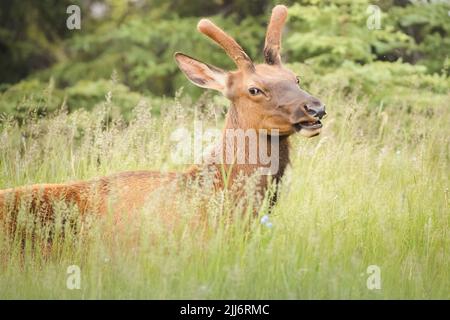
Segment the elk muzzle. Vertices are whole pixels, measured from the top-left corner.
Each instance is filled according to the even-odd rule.
[[[320,120],[326,115],[325,106],[325,105],[319,102],[317,103],[306,104],[305,107],[306,112],[311,116]]]
[[[309,131],[315,131],[317,134],[321,131],[318,129],[322,128],[322,124],[320,120],[325,116],[326,116],[325,105],[321,103],[318,99],[312,98],[307,102],[302,104],[301,109],[304,115],[301,120],[294,125],[296,131],[306,130]]]

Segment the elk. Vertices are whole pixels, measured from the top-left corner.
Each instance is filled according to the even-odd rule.
[[[195,59],[182,53],[175,53],[175,60],[181,70],[192,83],[200,87],[219,91],[232,102],[225,119],[225,126],[219,146],[212,153],[211,160],[203,165],[214,171],[216,188],[227,188],[233,185],[237,176],[250,176],[260,169],[269,166],[258,161],[252,163],[248,161],[251,147],[248,137],[244,137],[244,143],[232,144],[233,152],[244,152],[244,161],[217,161],[227,157],[230,143],[238,138],[232,133],[236,130],[254,131],[260,139],[256,145],[257,150],[262,142],[267,143],[267,148],[272,154],[277,147],[277,170],[269,175],[260,175],[259,180],[259,192],[264,193],[271,180],[280,181],[289,162],[289,136],[297,132],[309,137],[319,135],[322,125],[321,120],[325,114],[325,107],[319,100],[300,88],[298,76],[283,66],[280,55],[282,30],[287,16],[287,7],[279,5],[273,9],[265,40],[264,52],[264,64],[255,64],[236,41],[208,19],[201,19],[198,24],[198,30],[216,42],[236,64],[238,70],[226,71]],[[92,212],[103,214],[108,210],[108,199],[113,191],[116,198],[113,209],[118,214],[135,210],[143,206],[147,196],[160,187],[174,182],[196,179],[202,169],[202,165],[194,165],[185,172],[164,174],[158,172],[146,171],[125,172],[88,181],[82,181],[63,184],[39,184],[0,191],[0,218],[6,214],[7,210],[17,210],[22,198],[28,198],[32,209],[40,212],[45,217],[51,217],[53,200],[62,200],[76,205],[81,213]],[[227,186],[223,182],[227,172]]]

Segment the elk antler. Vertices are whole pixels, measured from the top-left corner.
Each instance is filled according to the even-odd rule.
[[[264,55],[266,63],[271,65],[276,64],[281,64],[281,58],[280,54],[281,46],[281,35],[284,24],[287,17],[287,8],[283,5],[278,5],[273,8],[270,21],[268,26],[266,35],[264,51]]]
[[[216,42],[225,50],[228,55],[235,63],[239,69],[244,70],[250,71],[254,71],[254,66],[251,60],[239,44],[231,37],[209,20],[207,19],[201,19],[198,24],[197,27],[200,32],[206,35]]]

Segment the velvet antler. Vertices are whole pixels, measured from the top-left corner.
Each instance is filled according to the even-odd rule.
[[[277,64],[281,64],[281,58],[280,54],[281,46],[281,36],[283,27],[287,17],[287,8],[283,5],[277,5],[272,11],[271,18],[267,30],[265,42],[264,53],[265,63],[272,65]]]
[[[251,60],[239,44],[230,36],[208,19],[201,19],[199,22],[197,27],[199,31],[206,35],[216,42],[225,50],[229,57],[233,60],[240,70],[254,71],[254,66]]]

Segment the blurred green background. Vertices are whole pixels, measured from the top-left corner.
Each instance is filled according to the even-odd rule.
[[[108,93],[113,95],[115,108],[126,117],[141,99],[150,101],[155,111],[163,97],[171,98],[182,85],[184,92],[195,99],[202,91],[188,83],[174,63],[173,54],[178,50],[223,68],[235,68],[221,49],[195,29],[200,17],[208,17],[237,39],[255,61],[261,61],[265,30],[272,6],[280,2],[257,0],[172,1],[152,0],[83,0],[1,1],[0,9],[0,113],[23,121],[31,113],[45,115],[57,109],[93,108],[104,100]],[[289,19],[283,35],[283,59],[300,75],[303,87],[311,91],[334,90],[368,100],[369,105],[377,107],[381,105],[432,112],[433,104],[448,103],[450,52],[450,1],[361,0],[345,1],[306,1],[283,1],[289,8]],[[73,3],[81,7],[81,30],[70,30],[66,27],[67,7]],[[366,26],[370,14],[369,5],[377,5],[382,11],[380,29],[371,30]]]

